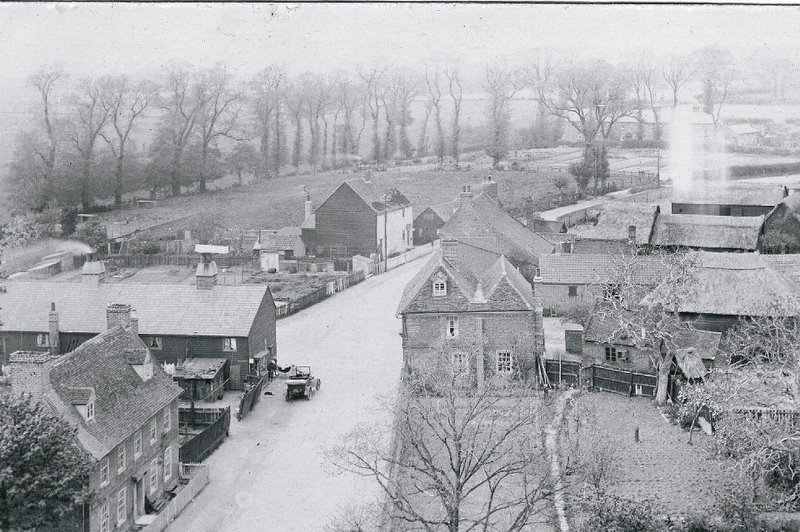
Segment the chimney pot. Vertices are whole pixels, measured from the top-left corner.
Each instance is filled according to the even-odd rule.
[[[60,351],[59,326],[59,316],[56,310],[55,303],[51,301],[51,309],[49,313],[48,326],[49,324],[48,335],[48,345],[50,353],[54,355],[58,355]]]
[[[217,284],[218,278],[218,270],[215,262],[212,260],[209,262],[204,261],[197,265],[196,274],[196,287],[200,290],[211,290]]]
[[[108,304],[107,311],[107,329],[110,330],[119,325],[126,329],[131,326],[131,306],[127,304],[116,303]]]

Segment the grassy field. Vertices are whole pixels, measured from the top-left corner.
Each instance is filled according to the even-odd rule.
[[[653,501],[671,515],[704,514],[714,503],[714,492],[725,485],[729,479],[724,469],[724,461],[711,456],[711,437],[701,433],[694,433],[693,445],[688,444],[688,432],[664,419],[651,400],[644,398],[631,398],[604,392],[586,392],[575,398],[571,409],[567,414],[570,437],[585,446],[590,442],[597,447],[609,448],[613,460],[618,466],[610,478],[610,492],[625,498],[640,501]],[[575,474],[568,495],[573,500],[579,499],[585,488]],[[635,428],[639,429],[640,443],[634,441]],[[571,459],[574,463],[577,454],[572,453]],[[573,519],[578,520],[579,516],[575,511]]]

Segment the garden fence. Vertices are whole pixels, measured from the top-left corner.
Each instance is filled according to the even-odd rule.
[[[657,379],[656,375],[645,374],[623,369],[597,365],[591,365],[581,368],[582,382],[591,389],[618,393],[630,396],[639,395],[653,397],[655,393]]]
[[[198,255],[185,255],[132,254],[128,255],[113,255],[102,257],[104,262],[120,267],[125,267],[138,268],[164,265],[175,266],[196,267],[200,262],[202,258]],[[213,259],[219,268],[243,267],[247,269],[256,270],[260,268],[260,263],[258,258],[250,257],[240,257],[218,256]]]
[[[255,406],[259,402],[263,386],[267,376],[262,376],[253,384],[246,385],[246,389],[240,401],[239,407],[236,414],[237,421],[241,421]]]
[[[179,452],[180,462],[185,463],[199,463],[213,452],[222,442],[228,435],[230,423],[230,407],[216,409],[218,414],[217,419],[207,426],[199,433],[195,435],[189,440],[180,446]],[[179,411],[179,421],[181,415]]]

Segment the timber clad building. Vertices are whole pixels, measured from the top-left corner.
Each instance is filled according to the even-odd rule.
[[[473,261],[466,248],[457,249],[458,243],[444,240],[441,248],[406,287],[397,312],[402,317],[404,362],[407,370],[433,368],[437,371],[450,369],[463,371],[471,383],[479,387],[491,376],[529,376],[544,348],[541,312],[536,305],[531,286],[504,256],[495,257],[493,264],[487,268],[481,267],[481,260]]]
[[[138,332],[157,362],[174,364],[189,358],[225,358],[228,362],[225,378],[230,389],[241,389],[246,378],[256,365],[266,367],[266,359],[277,357],[275,320],[276,312],[271,292],[266,285],[216,286],[216,266],[212,263],[198,265],[197,285],[103,283],[104,269],[101,262],[87,262],[82,273],[82,283],[56,283],[8,281],[0,310],[0,366],[7,363],[9,354],[15,351],[45,351],[54,346],[62,353],[68,353],[106,329],[106,305],[111,302],[123,303],[131,306],[139,315]]]
[[[138,336],[129,306],[113,304],[108,307],[108,329],[83,343],[69,354],[59,355],[57,350],[40,352],[16,351],[9,356],[9,377],[0,392],[31,393],[59,416],[77,428],[77,441],[94,462],[89,481],[89,488],[93,494],[91,501],[59,525],[58,530],[101,532],[132,529],[145,514],[157,512],[169,499],[169,493],[177,486],[179,471],[178,400],[181,390],[155,361],[151,353]]]
[[[385,253],[391,256],[404,252],[413,246],[413,219],[412,206],[408,199],[397,191],[381,191],[371,182],[360,178],[344,182],[307,218],[302,227],[304,240],[307,245],[312,244],[316,255],[335,256],[369,255],[376,253],[383,259]]]

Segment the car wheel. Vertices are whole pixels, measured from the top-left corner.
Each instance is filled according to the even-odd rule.
[[[316,383],[316,390],[319,390],[321,387],[321,380],[318,379]]]
[[[285,400],[288,402],[290,401],[290,397],[291,398],[289,393],[287,392],[285,396]]]
[[[313,388],[309,388],[307,396],[310,401],[313,397],[314,393],[314,389]]]

